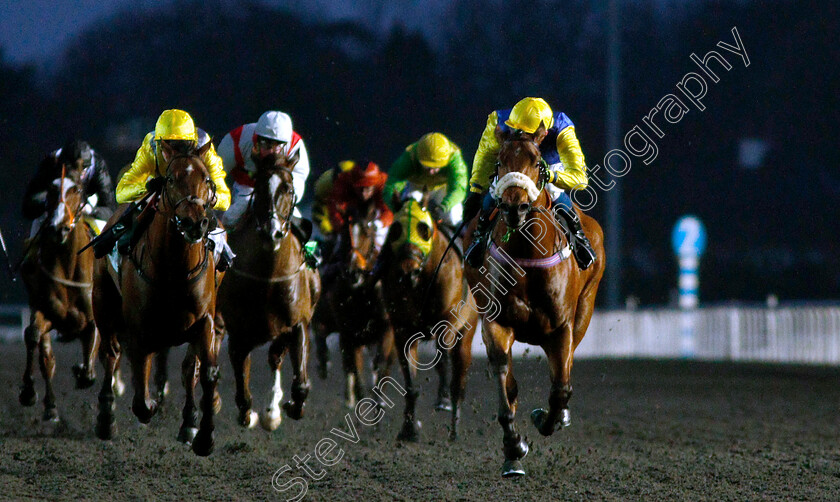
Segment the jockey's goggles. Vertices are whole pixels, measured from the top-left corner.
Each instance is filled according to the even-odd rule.
[[[183,155],[188,154],[191,150],[195,148],[195,142],[188,140],[161,140],[166,146],[172,150],[177,154],[181,154]]]
[[[286,144],[280,141],[268,138],[262,137],[257,137],[257,146],[262,150],[269,150],[273,151],[280,147],[284,146]]]

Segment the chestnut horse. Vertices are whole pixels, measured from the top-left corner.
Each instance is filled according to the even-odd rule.
[[[83,221],[81,210],[86,201],[77,177],[68,176],[55,179],[47,191],[46,215],[39,231],[29,242],[27,255],[22,264],[21,272],[28,294],[31,313],[29,326],[25,329],[26,363],[19,400],[23,406],[32,406],[37,399],[33,376],[33,361],[36,345],[40,351],[40,371],[45,381],[44,420],[58,421],[52,380],[55,370],[55,357],[52,350],[49,332],[53,329],[58,330],[60,342],[78,339],[82,342],[83,362],[72,368],[78,389],[92,387],[95,379],[95,363],[99,346],[99,334],[95,326],[91,302],[91,280],[94,260],[92,251],[76,255],[90,240],[89,230]]]
[[[214,400],[218,382],[217,343],[214,334],[214,320],[216,297],[216,276],[207,233],[215,200],[215,187],[202,160],[203,149],[184,155],[175,155],[167,165],[160,194],[153,195],[147,206],[147,228],[117,271],[107,259],[97,260],[94,272],[93,307],[96,320],[102,334],[101,357],[108,378],[112,375],[124,346],[131,365],[134,391],[132,410],[141,423],[148,423],[159,408],[157,402],[150,398],[149,385],[152,357],[162,350],[185,343],[189,344],[183,368],[186,397],[179,440],[192,444],[194,453],[204,456],[212,452],[214,444]],[[102,439],[110,439],[114,433],[113,395],[110,386],[104,385],[100,393],[96,433]],[[196,428],[197,415],[193,385],[196,366],[200,367],[202,391],[200,429]],[[110,225],[121,216],[126,205],[110,219]]]
[[[286,415],[300,420],[310,387],[307,369],[309,350],[309,327],[320,292],[320,278],[317,272],[306,267],[301,241],[292,231],[292,215],[296,201],[292,170],[294,163],[282,155],[267,157],[258,162],[254,189],[249,209],[235,228],[229,229],[229,241],[238,257],[220,287],[219,296],[220,311],[229,335],[228,348],[236,382],[236,404],[239,410],[239,424],[249,428],[256,426],[258,415],[252,409],[250,386],[250,352],[258,346],[270,342],[268,360],[274,379],[268,406],[259,420],[265,430],[275,430],[281,423],[280,403],[283,397],[281,381],[281,365],[286,352],[290,352],[294,375],[291,388],[292,400],[283,404]]]
[[[385,244],[391,247],[393,253],[382,278],[387,310],[394,326],[396,344],[406,385],[406,402],[403,425],[398,440],[418,441],[420,423],[415,417],[416,400],[419,395],[417,380],[417,369],[427,370],[434,366],[438,372],[439,382],[435,410],[451,412],[450,438],[455,440],[471,357],[471,347],[478,321],[475,301],[464,278],[461,258],[454,252],[444,254],[449,242],[435,224],[424,205],[428,198],[427,193],[422,204],[412,199],[407,200],[396,214]],[[423,337],[436,342],[435,355],[431,361],[418,361],[418,344]],[[452,367],[451,381],[449,373],[450,358]],[[439,274],[434,272],[440,263]]]
[[[482,313],[482,336],[499,389],[498,420],[502,428],[505,459],[502,470],[502,476],[524,475],[521,460],[528,452],[527,444],[516,431],[514,424],[518,389],[513,373],[511,350],[514,341],[541,346],[547,357],[552,385],[549,396],[549,410],[535,409],[530,416],[541,435],[549,436],[559,427],[571,424],[568,404],[572,391],[570,376],[574,352],[589,327],[599,283],[604,271],[605,261],[602,229],[595,220],[579,212],[585,230],[596,252],[597,261],[585,271],[579,269],[574,259],[569,259],[567,241],[550,208],[551,200],[547,191],[541,189],[544,183],[543,164],[539,147],[527,136],[514,138],[499,137],[502,143],[499,155],[497,192],[498,216],[493,228],[488,252],[480,269],[467,267],[467,274],[475,295],[479,291],[498,307]]]
[[[349,216],[348,221],[341,229],[331,261],[323,269],[333,269],[324,274],[324,297],[316,310],[317,329],[314,335],[321,376],[325,379],[328,354],[326,348],[326,337],[333,332],[338,332],[343,365],[346,377],[345,394],[347,408],[355,408],[356,402],[364,397],[364,348],[377,348],[372,367],[373,373],[372,384],[375,388],[380,379],[390,375],[390,370],[397,357],[394,345],[394,332],[385,309],[381,286],[366,280],[380,254],[375,240],[379,231],[376,206],[372,201]],[[327,273],[332,277],[327,284]]]

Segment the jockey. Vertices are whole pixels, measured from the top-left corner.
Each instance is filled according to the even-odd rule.
[[[47,190],[53,180],[61,177],[62,168],[68,176],[74,171],[79,171],[82,189],[88,200],[82,209],[83,213],[89,216],[88,221],[95,234],[99,233],[116,208],[112,183],[106,162],[89,144],[83,141],[70,140],[61,148],[50,153],[42,160],[34,177],[27,186],[23,204],[23,214],[25,218],[34,220],[30,237],[37,233],[45,216]]]
[[[393,214],[383,200],[383,191],[388,175],[382,172],[376,163],[367,161],[353,162],[353,169],[338,174],[328,200],[328,213],[334,234],[338,234],[349,221],[355,212],[362,209],[363,205],[370,203],[374,205],[376,212],[374,223],[375,229],[374,244],[377,249],[381,249],[388,232],[388,228],[393,221]],[[335,260],[341,257],[341,253],[337,249],[330,252],[329,264],[322,272],[322,279],[326,285],[340,266]],[[350,245],[337,240],[337,244]]]
[[[372,162],[356,163],[350,171],[340,173],[337,177],[328,201],[328,212],[332,227],[337,231],[343,227],[351,213],[365,203],[372,202],[377,210],[376,220],[381,223],[381,227],[387,228],[393,222],[393,214],[383,200],[383,191],[388,176],[380,171],[379,166]]]
[[[314,222],[322,235],[327,238],[334,230],[330,220],[328,207],[334,184],[336,179],[340,173],[350,171],[355,165],[355,161],[349,160],[345,160],[338,163],[338,165],[327,170],[319,176],[315,183],[314,192],[314,201],[312,207],[312,217]]]
[[[290,159],[297,158],[292,174],[296,203],[301,201],[304,193],[310,169],[308,154],[304,142],[299,134],[293,130],[291,118],[285,113],[278,111],[266,111],[261,115],[256,123],[245,124],[229,132],[219,144],[219,152],[229,173],[233,179],[233,200],[230,210],[226,212],[223,221],[226,226],[235,227],[247,210],[251,196],[254,190],[254,178],[257,169],[255,161],[274,154],[284,154]],[[293,210],[292,225],[294,233],[301,241],[307,263],[311,266],[318,261],[313,249],[308,243],[311,231],[304,229],[312,224],[303,218],[296,205]]]
[[[408,146],[402,154],[394,163],[388,173],[388,179],[384,189],[384,200],[391,207],[395,193],[399,195],[408,184],[417,187],[427,187],[432,191],[429,208],[435,220],[452,227],[460,223],[462,212],[461,203],[466,195],[467,175],[467,167],[463,159],[460,148],[441,133],[433,132],[425,135],[418,141]]]
[[[594,262],[596,257],[591,245],[583,230],[580,219],[574,209],[568,191],[587,187],[588,182],[585,161],[572,121],[562,112],[553,113],[547,102],[540,98],[527,97],[521,100],[511,109],[496,110],[490,114],[474,159],[469,195],[464,203],[464,219],[469,221],[481,212],[471,246],[467,251],[465,261],[476,268],[481,264],[492,224],[490,217],[495,203],[489,190],[501,146],[497,139],[496,130],[506,131],[519,131],[532,137],[539,146],[543,159],[548,165],[548,176],[546,188],[553,201],[555,217],[562,217],[568,224],[573,233],[571,246],[575,257],[581,269],[586,269]]]
[[[156,123],[155,130],[147,134],[136,154],[135,159],[119,181],[116,190],[116,199],[118,203],[134,202],[140,199],[149,191],[159,189],[166,167],[173,156],[207,145],[211,138],[204,130],[195,127],[193,120],[187,112],[175,109],[163,111]],[[203,155],[202,159],[216,188],[216,201],[214,209],[225,211],[230,205],[230,192],[224,180],[224,171],[221,158],[217,154],[211,143]],[[218,229],[208,235],[214,243],[218,270],[227,269],[235,255],[227,244],[224,230]]]

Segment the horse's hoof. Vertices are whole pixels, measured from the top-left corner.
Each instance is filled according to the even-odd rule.
[[[56,407],[46,408],[41,419],[46,422],[59,423],[59,418]]]
[[[410,422],[406,421],[397,437],[398,441],[419,442],[419,430],[421,427],[420,421]]]
[[[36,403],[38,395],[33,386],[24,386],[21,390],[19,396],[19,400],[20,404],[27,407],[32,406]]]
[[[205,432],[205,430],[200,430],[195,437],[192,443],[192,448],[194,453],[199,456],[207,456],[211,454],[214,448],[214,433],[211,431]]]
[[[239,424],[247,429],[251,429],[255,427],[259,421],[259,417],[257,413],[250,409],[246,411],[248,412],[240,413]]]
[[[289,417],[295,420],[300,420],[303,415],[303,404],[297,405],[290,401],[283,404],[282,407],[283,409]]]
[[[438,400],[434,407],[435,411],[445,411],[449,412],[452,411],[452,403],[450,397],[443,397]]]
[[[194,427],[181,426],[178,433],[177,438],[178,441],[186,445],[191,445],[196,437],[198,432],[198,428]]]
[[[525,472],[521,462],[518,460],[505,460],[503,464],[501,473],[502,477],[516,477],[525,475]]]
[[[95,381],[95,376],[91,376],[84,368],[83,364],[78,364],[73,366],[71,370],[75,379],[75,383],[76,389],[85,389],[90,387],[94,385]]]
[[[556,423],[552,424],[547,423],[548,412],[545,409],[540,408],[532,410],[531,414],[532,422],[540,433],[545,436],[549,436],[562,427],[568,427],[571,423],[570,412],[568,408],[562,409],[560,418]]]
[[[449,440],[452,441],[456,441],[458,438],[457,430],[451,430],[449,434]]]
[[[95,431],[97,437],[102,440],[110,440],[116,435],[116,426],[113,416],[108,416],[98,415]]]
[[[260,417],[260,424],[262,428],[270,432],[276,430],[280,425],[282,421],[282,416],[278,409],[275,414],[272,409],[267,409]]]
[[[547,421],[548,412],[544,409],[538,408],[531,411],[531,418],[532,422],[540,434],[544,436],[551,436],[555,430],[554,424],[548,424]]]
[[[156,414],[157,410],[157,403],[153,400],[147,408],[145,405],[140,405],[132,404],[132,411],[137,418],[141,424],[146,424],[150,423],[152,417]]]
[[[222,400],[217,390],[214,394],[213,405],[213,410],[215,415],[219,414],[222,408]]]

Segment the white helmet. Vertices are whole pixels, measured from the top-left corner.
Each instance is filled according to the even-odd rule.
[[[285,113],[278,111],[267,111],[260,116],[255,129],[255,135],[290,144],[293,130],[291,118]]]

